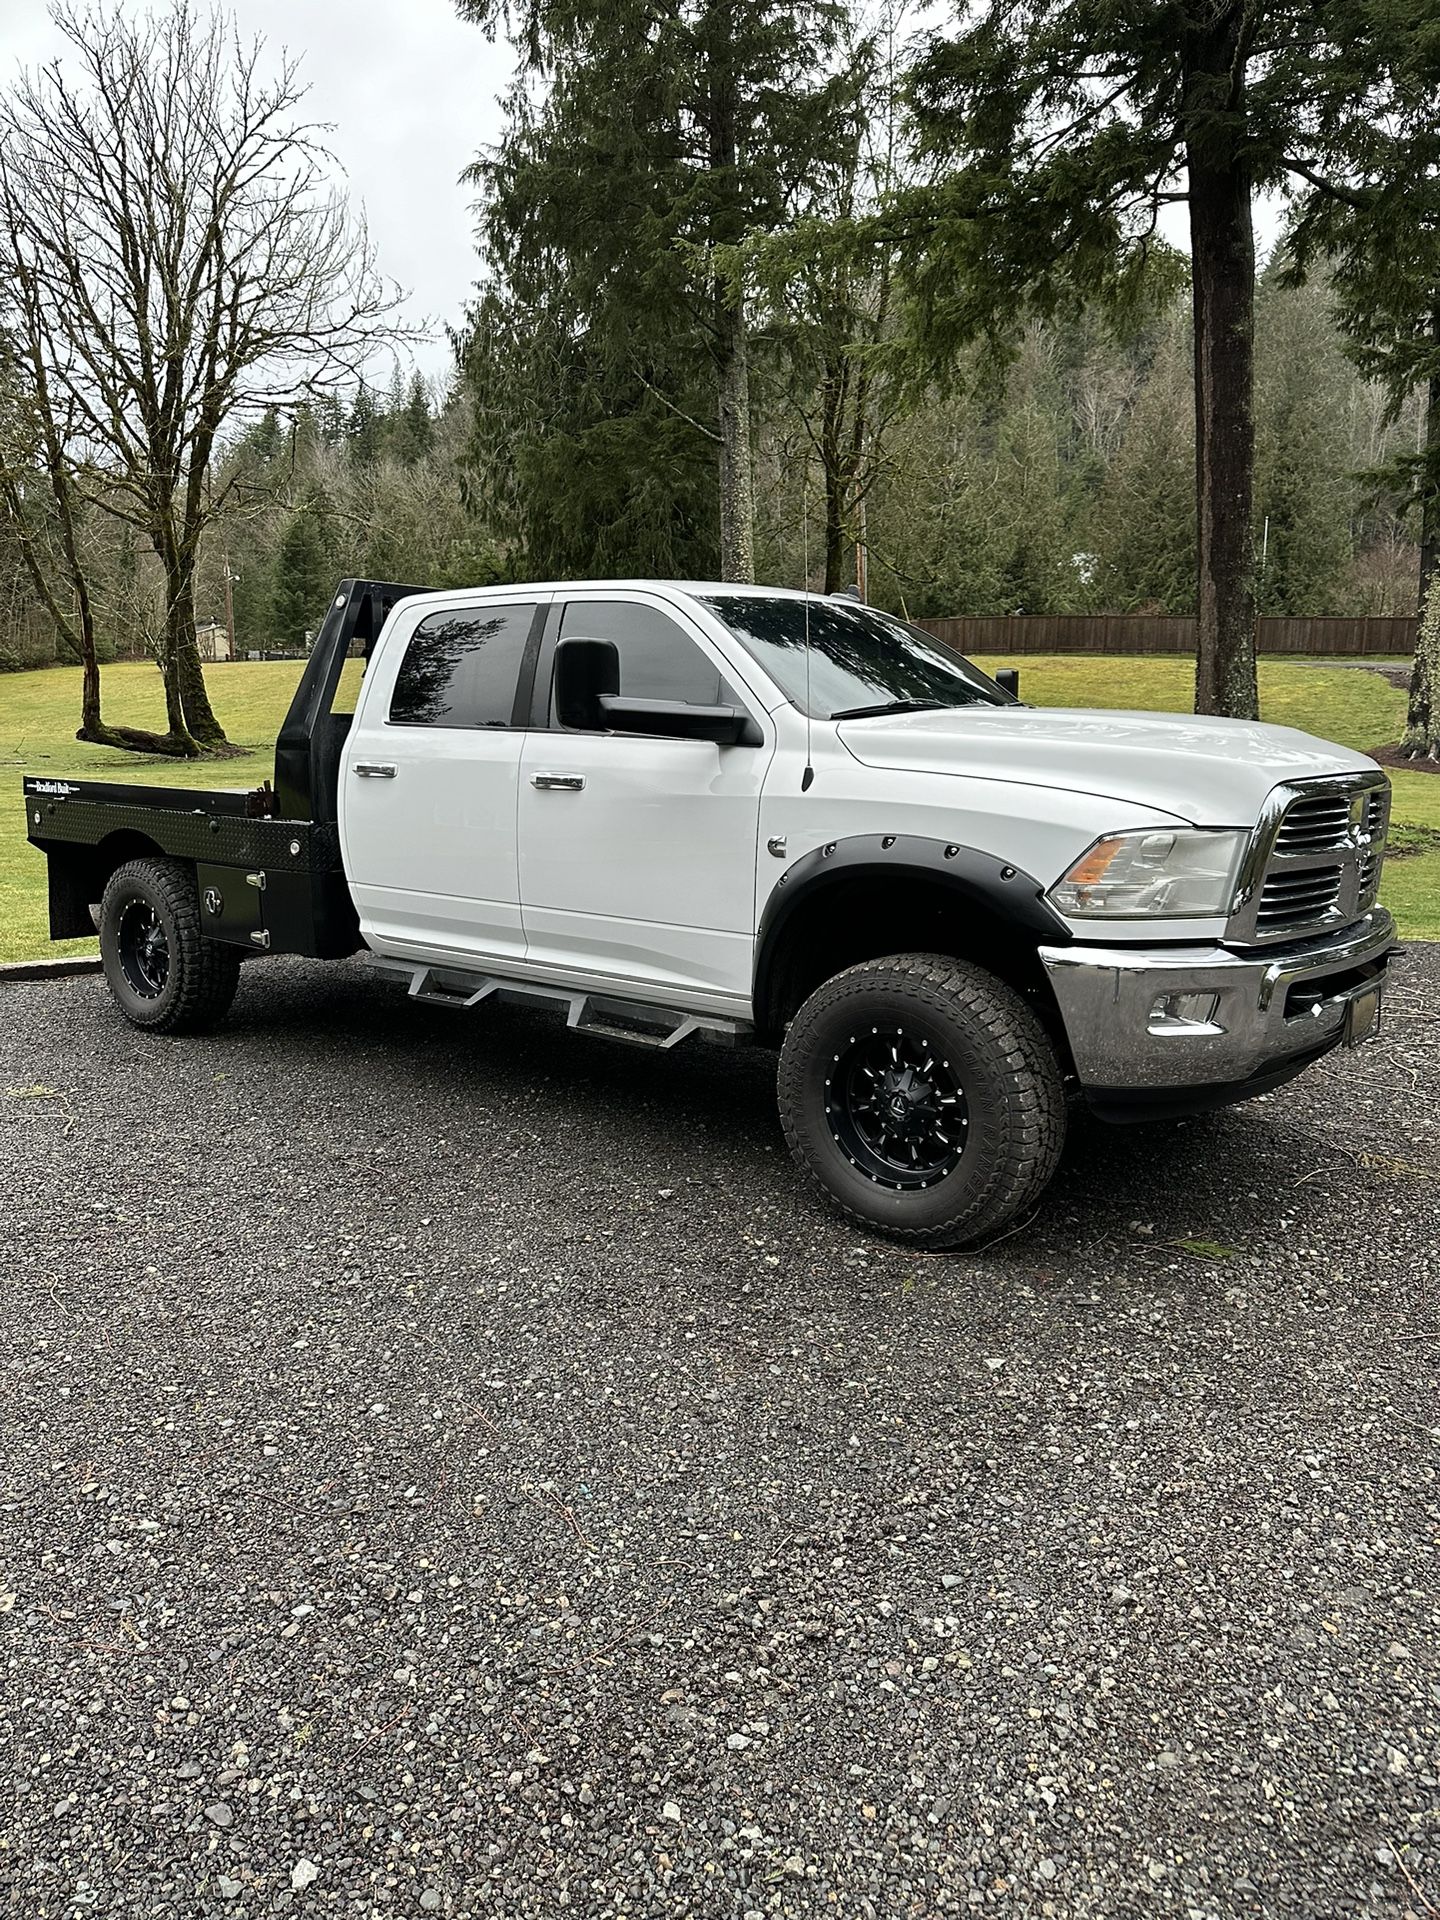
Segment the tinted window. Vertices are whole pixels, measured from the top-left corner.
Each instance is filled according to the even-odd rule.
[[[424,618],[411,637],[391,697],[389,719],[396,724],[453,727],[505,727],[510,725],[521,661],[534,616],[533,605],[489,606],[439,612]]]
[[[809,644],[808,709],[814,718],[834,718],[858,709],[1009,703],[1009,697],[971,663],[924,632],[892,616],[856,603],[816,598],[771,598],[739,594],[710,596],[707,601],[801,711],[807,708],[807,623]]]
[[[620,665],[620,694],[625,697],[674,701],[692,705],[737,705],[740,701],[715,666],[673,620],[658,610],[639,603],[591,601],[568,603],[563,616],[560,638],[578,637],[609,640],[617,645]]]

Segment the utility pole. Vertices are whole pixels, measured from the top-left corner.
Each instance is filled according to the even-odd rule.
[[[858,503],[857,518],[856,563],[856,586],[861,603],[868,604],[868,558],[866,502],[863,493]]]
[[[1264,516],[1259,575],[1258,612],[1263,612],[1265,583],[1268,558],[1269,515]]]
[[[223,552],[225,610],[228,647],[228,658],[232,663],[236,658],[233,601],[233,579],[229,558],[227,544]]]

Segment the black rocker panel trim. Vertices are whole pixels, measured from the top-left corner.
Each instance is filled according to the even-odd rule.
[[[765,907],[757,935],[753,993],[756,1026],[764,1031],[771,1023],[776,968],[787,931],[804,909],[836,885],[862,878],[895,878],[908,874],[940,885],[960,899],[979,904],[1037,944],[1069,944],[1073,935],[1044,897],[1044,886],[1027,872],[984,852],[957,844],[915,835],[875,834],[848,837],[826,844],[801,857],[782,874]]]

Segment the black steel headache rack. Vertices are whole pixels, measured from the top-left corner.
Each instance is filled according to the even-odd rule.
[[[284,818],[334,822],[337,810],[339,758],[352,716],[332,711],[344,664],[358,649],[367,662],[390,611],[402,600],[433,589],[389,582],[344,579],[338,586],[277,737],[274,786],[276,814]]]

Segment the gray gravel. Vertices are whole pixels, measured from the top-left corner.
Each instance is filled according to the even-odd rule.
[[[982,1256],[923,1258],[859,1237],[798,1190],[778,1135],[768,1057],[697,1050],[661,1058],[570,1036],[537,1015],[416,1010],[358,971],[274,961],[248,967],[233,1022],[209,1040],[148,1041],[119,1024],[94,979],[0,987],[0,1156],[8,1223],[0,1365],[0,1911],[13,1915],[758,1915],[1433,1915],[1440,1906],[1435,1267],[1440,1225],[1440,948],[1410,958],[1382,1043],[1232,1115],[1124,1134],[1080,1124],[1044,1216]]]

